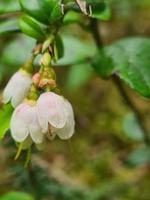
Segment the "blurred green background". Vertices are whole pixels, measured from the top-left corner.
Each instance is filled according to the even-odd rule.
[[[62,141],[58,138],[53,141],[48,143],[42,152],[32,151],[32,167],[29,171],[23,168],[21,160],[15,162],[13,158],[16,148],[8,135],[0,144],[0,197],[4,194],[10,191],[23,191],[36,196],[36,200],[40,199],[45,200],[131,200],[150,200],[150,150],[144,145],[142,133],[131,110],[127,107],[112,80],[102,80],[98,78],[88,63],[83,65],[79,62],[82,58],[94,55],[95,51],[95,45],[89,33],[78,24],[67,24],[61,30],[65,47],[65,56],[60,60],[55,68],[59,85],[63,94],[72,102],[76,118],[76,131],[74,136],[68,141]],[[109,21],[100,23],[100,31],[104,44],[108,44],[121,38],[132,36],[150,36],[150,0],[111,0],[112,17]],[[35,44],[35,40],[21,34],[13,34],[0,37],[0,90],[1,94],[4,87],[11,76],[26,60]],[[148,130],[150,131],[149,116],[150,118],[150,104],[149,100],[142,98],[125,86],[126,90],[141,113]],[[15,10],[18,6],[17,1],[13,0],[0,0],[0,13],[10,9]],[[0,29],[7,25],[8,22],[0,18]],[[72,16],[80,18],[81,23],[87,20],[82,16],[78,16],[73,13]],[[15,26],[15,17],[12,17],[12,26]]]

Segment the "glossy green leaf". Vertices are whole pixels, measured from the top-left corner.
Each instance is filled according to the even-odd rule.
[[[90,16],[94,18],[102,20],[106,20],[110,19],[111,15],[111,12],[110,7],[108,1],[104,1],[104,2],[100,4],[101,3],[97,3],[96,5],[96,2],[94,6],[94,3],[91,7],[91,11]]]
[[[39,21],[37,21],[33,18],[27,15],[26,15],[22,17],[21,17],[19,22],[20,28],[24,34],[25,33],[27,35],[32,37],[38,40],[43,40],[45,37],[44,30],[43,32],[42,28],[38,22]]]
[[[80,14],[73,11],[71,11],[67,13],[64,18],[63,23],[67,25],[68,24],[76,23],[80,23],[81,18],[80,20]]]
[[[60,6],[58,10],[59,2],[60,1],[54,0],[30,0],[30,4],[28,0],[20,0],[20,2],[21,6],[25,13],[26,13],[39,21],[43,23],[48,24],[50,23],[52,17],[52,20],[55,20],[57,18],[60,13]]]
[[[54,5],[51,13],[49,19],[50,24],[55,23],[59,23],[57,24],[61,23],[59,22],[61,19],[63,15],[62,14],[61,7],[58,1],[56,1],[55,5]]]
[[[76,1],[80,8],[82,12],[90,17],[95,18],[102,20],[108,20],[110,18],[111,14],[109,4],[107,0],[100,1],[98,0],[76,0]]]
[[[130,166],[137,166],[141,165],[150,164],[150,147],[141,147],[143,148],[139,148],[133,151],[129,156],[126,161],[126,163]]]
[[[64,56],[64,47],[62,39],[58,34],[55,40],[54,45],[55,49],[54,47],[54,53],[55,55],[54,56],[56,61]]]
[[[123,80],[133,89],[143,96],[148,97],[150,97],[150,43],[150,39],[146,38],[126,38],[128,39],[123,39],[111,45],[106,47],[99,53],[99,57],[97,58],[98,62],[96,62],[95,69],[99,76],[104,77],[105,73],[107,76],[107,71],[111,74],[115,73]]]
[[[105,52],[106,51],[100,50],[99,50],[97,54],[93,57],[92,62],[92,66],[98,75],[99,75],[103,78],[107,78],[111,75],[113,68],[114,70],[114,65],[113,65],[111,57],[108,56]]]
[[[115,71],[120,77],[122,79],[128,84],[135,90],[143,96],[148,97],[150,97],[150,53],[149,55],[150,49],[150,39],[146,38],[131,38],[127,39],[124,39],[112,45],[106,49],[107,53],[112,59],[115,69]]]
[[[67,83],[67,87],[70,89],[75,89],[83,85],[89,80],[93,73],[93,71],[90,65],[85,63],[86,64],[81,64],[75,65],[71,67],[68,75]]]
[[[136,115],[131,114],[127,114],[129,115],[126,115],[123,121],[123,128],[125,133],[128,137],[128,138],[132,139],[136,141],[142,141],[144,139],[143,136],[144,134],[135,116]]]
[[[4,136],[7,130],[9,129],[11,116],[13,111],[13,109],[11,105],[12,104],[7,104],[3,106],[0,110],[0,125],[1,123],[0,130],[0,138],[1,140]]]
[[[0,196],[0,200],[33,200],[33,198],[29,195],[23,192],[10,192],[6,194],[1,197]]]

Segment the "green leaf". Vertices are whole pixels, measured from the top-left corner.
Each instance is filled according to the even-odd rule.
[[[102,20],[107,20],[109,19],[111,15],[110,8],[108,1],[109,0],[98,1],[100,0],[76,0],[76,1],[80,8],[82,12],[90,17],[96,18]]]
[[[129,156],[126,161],[126,165],[127,164],[130,166],[137,166],[141,165],[150,164],[150,147],[144,147],[137,149],[132,152]]]
[[[4,35],[12,33],[16,33],[20,31],[18,27],[17,20],[15,19],[11,19],[13,20],[5,21],[0,23],[0,35]]]
[[[45,24],[49,24],[49,23],[51,20],[52,17],[52,20],[56,19],[60,13],[59,11],[60,9],[58,11],[59,1],[57,0],[30,0],[30,4],[28,0],[20,0],[20,2],[21,6],[25,13],[31,16],[37,20]]]
[[[115,71],[119,76],[122,79],[128,84],[135,90],[143,96],[148,97],[150,97],[150,45],[150,39],[146,38],[131,38],[127,39],[124,39],[114,44],[107,48],[106,47],[106,51],[109,57],[111,57],[114,65]]]
[[[14,12],[20,10],[20,6],[19,5],[18,0],[1,0],[0,3],[0,14],[4,14],[8,12]]]
[[[126,135],[130,138],[136,141],[140,141],[144,139],[143,136],[144,134],[140,127],[138,122],[134,114],[129,114],[127,115],[126,115],[123,121],[123,128],[125,132]]]
[[[0,196],[0,200],[33,200],[33,198],[29,195],[23,192],[10,192],[6,194],[1,197]]]
[[[110,19],[111,15],[111,12],[110,7],[108,1],[104,1],[104,2],[100,4],[101,3],[97,4],[99,3],[96,4],[96,2],[94,6],[94,3],[91,7],[91,12],[90,16],[94,18],[102,20],[106,20]]]
[[[23,32],[27,35],[39,40],[43,40],[45,38],[45,34],[44,31],[43,31],[41,26],[40,23],[33,18],[27,15],[21,17],[19,22],[20,28],[22,31]]]
[[[92,66],[97,74],[101,76],[103,78],[107,78],[111,75],[113,68],[114,70],[114,65],[113,65],[111,57],[108,56],[105,51],[101,50],[99,50],[97,54],[93,57],[92,62]]]
[[[53,9],[49,18],[49,22],[52,24],[53,23],[59,23],[57,24],[61,23],[59,21],[59,19],[60,21],[63,15],[62,14],[61,7],[58,1],[56,1],[53,7]]]
[[[13,111],[13,109],[11,105],[12,104],[7,104],[3,106],[0,110],[0,125],[1,123],[0,130],[0,138],[1,140],[4,136],[7,130],[9,129],[11,116]]]
[[[90,65],[85,63],[86,64],[81,64],[75,65],[71,67],[68,75],[67,86],[70,89],[75,89],[81,86],[87,82],[90,78],[93,72],[91,67]]]
[[[62,39],[58,34],[55,40],[55,45],[54,43],[55,47],[55,51],[54,54],[55,52],[55,57],[56,61],[64,56],[64,47]]]
[[[103,51],[100,51],[98,57],[93,59],[97,59],[95,67],[95,69],[99,76],[104,77],[105,74],[108,75],[115,73],[123,80],[133,89],[143,96],[146,97],[150,97],[150,43],[150,39],[146,38],[126,38],[128,39],[123,39],[111,45],[104,48]]]
[[[69,12],[65,15],[63,20],[63,24],[67,25],[68,24],[76,23],[80,23],[81,18],[80,17],[79,13],[73,12],[75,11],[71,11]]]

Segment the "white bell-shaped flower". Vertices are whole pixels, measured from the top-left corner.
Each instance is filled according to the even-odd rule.
[[[28,93],[32,82],[31,75],[24,70],[21,69],[12,76],[7,85],[5,89],[4,88],[3,98],[3,102],[5,103],[9,103],[7,102],[11,101],[13,107],[15,107],[21,103],[24,100]]]
[[[73,135],[74,131],[75,122],[74,119],[74,115],[71,104],[63,97],[52,92],[47,92],[43,94],[42,94],[37,101],[37,113],[40,125],[44,133],[48,133],[46,134],[49,135],[50,139],[52,139],[57,135],[62,139],[68,139]]]
[[[36,109],[35,102],[31,101],[26,101],[21,104],[15,109],[13,114],[11,120],[10,128],[12,136],[13,137],[15,141],[20,143],[25,141],[26,140],[28,136],[30,136],[34,143],[39,144],[43,142],[44,136],[44,135],[38,121]]]

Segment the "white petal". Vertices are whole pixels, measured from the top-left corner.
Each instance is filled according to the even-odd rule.
[[[32,81],[30,75],[25,72],[21,70],[20,70],[12,76],[12,77],[8,83],[4,91],[3,98],[4,103],[6,103],[11,100],[13,107],[15,107],[21,103],[27,95],[29,91]]]
[[[57,128],[61,128],[64,127],[65,124],[67,119],[66,113],[64,109],[64,102],[63,97],[60,96],[52,92],[48,92],[43,94],[39,97],[39,98],[37,102],[38,116],[39,122],[43,130],[48,130],[48,121],[53,127]]]
[[[13,137],[15,141],[19,142],[23,142],[27,137],[29,133],[27,125],[25,122],[24,115],[26,115],[25,108],[24,110],[24,105],[22,104],[16,108],[12,116],[11,121],[10,127],[12,136]]]
[[[62,129],[57,129],[57,130],[56,134],[61,138],[59,139],[65,140],[71,138],[74,133],[75,125],[74,115],[72,107],[70,103],[66,100],[65,101],[65,107],[67,115],[67,121],[65,125]]]
[[[43,135],[42,130],[39,124],[36,113],[36,109],[34,106],[32,109],[33,113],[33,117],[32,121],[29,126],[30,134],[31,137],[33,141],[37,144],[38,144],[42,143],[44,138],[44,133]]]
[[[31,105],[30,108],[30,116],[28,116],[29,121],[30,120],[27,125],[28,125],[28,129],[31,137],[34,142],[38,144],[38,143],[42,143],[43,141],[44,134],[43,136],[43,134],[37,118],[36,107],[35,105]]]
[[[37,144],[39,144],[43,142],[44,135],[41,130],[36,124],[32,124],[31,126],[30,124],[30,135],[33,141]]]
[[[3,94],[3,101],[4,103],[8,103],[11,99],[13,95],[15,84],[16,80],[17,80],[19,75],[17,74],[20,72],[16,72],[11,78],[5,88]]]

